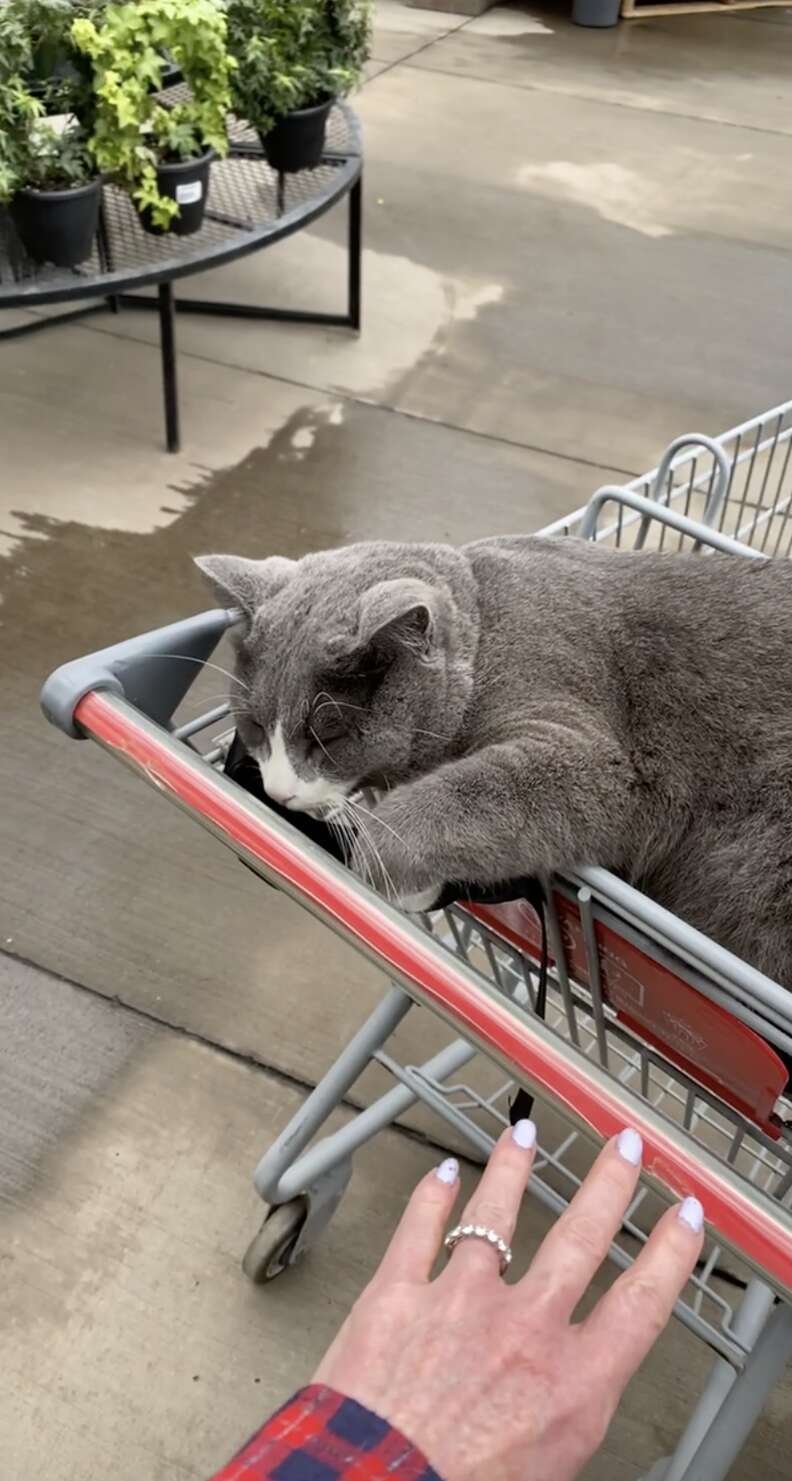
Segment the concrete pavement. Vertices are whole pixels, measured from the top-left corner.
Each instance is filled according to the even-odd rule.
[[[185,450],[174,459],[162,452],[158,355],[145,317],[105,316],[0,348],[0,577],[4,706],[0,717],[2,1013],[0,1254],[3,1258],[3,1481],[47,1473],[43,1446],[56,1448],[62,1481],[178,1477],[199,1481],[310,1368],[383,1246],[408,1189],[436,1152],[399,1130],[359,1157],[352,1187],[320,1250],[270,1290],[252,1291],[237,1262],[260,1214],[249,1180],[257,1157],[377,997],[377,975],[89,744],[69,744],[45,726],[36,708],[39,682],[58,662],[206,604],[190,555],[217,548],[292,555],[351,538],[400,535],[457,540],[540,525],[582,502],[598,484],[651,467],[668,437],[694,427],[712,434],[788,395],[788,111],[785,94],[786,11],[646,22],[601,34],[573,29],[563,8],[497,7],[478,19],[381,3],[369,79],[358,101],[366,138],[366,298],[364,334],[190,319],[178,321]],[[588,1481],[630,1481],[671,1445],[708,1360],[703,1349],[675,1329],[638,1378]],[[342,289],[342,213],[300,238],[223,270],[194,290],[333,307]],[[782,1481],[790,1388],[776,1394],[733,1475]],[[408,1057],[443,1039],[440,1030],[413,1013],[398,1037]],[[543,1226],[533,1209],[524,1221],[522,1257]],[[383,1082],[372,1070],[355,1093],[366,1100]],[[442,1136],[423,1114],[408,1128]]]

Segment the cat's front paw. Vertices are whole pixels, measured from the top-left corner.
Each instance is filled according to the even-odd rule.
[[[350,865],[359,878],[383,895],[392,903],[409,912],[422,913],[431,908],[443,892],[444,882],[439,882],[428,858],[429,839],[424,836],[423,820],[410,816],[410,810],[399,797],[392,794],[362,818],[357,817],[358,831]]]

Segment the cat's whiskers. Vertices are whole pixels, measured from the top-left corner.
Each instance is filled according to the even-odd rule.
[[[350,845],[350,852],[356,851],[358,865],[363,867],[364,874],[364,882],[370,887],[375,888],[372,875],[370,860],[370,841],[359,824],[354,811],[354,805],[350,799],[344,799],[340,809],[339,817],[341,825],[346,829]]]
[[[405,840],[397,831],[397,830],[387,823],[376,813],[364,807],[360,802],[355,806],[387,831],[406,849],[409,847]]]
[[[320,691],[315,695],[311,708],[314,709],[325,706],[328,704],[338,706],[338,702],[326,691]],[[320,707],[318,702],[322,702]]]
[[[331,817],[327,817],[326,823],[332,837],[343,854],[346,854],[346,842],[343,831],[337,820]]]
[[[313,727],[309,727],[309,732],[316,743],[321,749],[327,758],[331,765],[334,765],[332,756],[315,731]]]
[[[203,696],[199,699],[194,698],[189,704],[185,701],[179,708],[180,717],[186,721],[198,717],[202,711],[208,711],[222,704],[227,704],[229,709],[233,713],[230,701],[227,692],[218,695],[210,696]]]
[[[337,709],[350,709],[364,713],[366,707],[350,703],[352,702],[341,701],[329,696],[325,700],[320,693],[316,698],[322,703],[314,703],[313,712],[317,714],[329,705]]]
[[[349,863],[354,850],[356,831],[342,809],[334,817],[329,820],[329,825],[340,846],[345,862]]]
[[[356,836],[367,844],[380,873],[385,888],[384,892],[389,899],[394,902],[398,899],[398,892],[377,845],[364,818],[373,819],[375,815],[358,803],[346,798],[346,804],[355,820],[358,832]],[[398,834],[393,829],[389,830],[398,838]]]
[[[353,823],[348,824],[350,841],[356,853],[358,866],[362,869],[363,881],[368,887],[376,890],[377,886],[373,875],[371,855],[371,841],[368,837],[363,826],[355,819],[350,806],[350,814]]]
[[[309,714],[313,715],[318,714],[320,710],[330,705],[340,714],[340,702],[335,699],[326,691],[321,691],[315,696],[313,701],[309,704],[308,709]]]
[[[230,680],[232,684],[251,692],[251,686],[247,684],[234,673],[212,661],[200,659],[192,656],[167,653],[155,653],[146,656],[160,660],[169,660],[191,662],[196,664],[203,668],[210,668],[220,673]]]
[[[379,849],[369,833],[365,825],[358,820],[357,838],[365,844],[370,862],[367,866],[368,877],[366,882],[372,890],[383,894],[387,900],[395,901],[396,897],[395,885],[382,859]]]

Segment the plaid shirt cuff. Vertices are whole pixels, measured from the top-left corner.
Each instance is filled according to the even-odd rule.
[[[388,1423],[358,1403],[324,1386],[312,1385],[297,1392],[211,1481],[442,1481],[418,1449]]]

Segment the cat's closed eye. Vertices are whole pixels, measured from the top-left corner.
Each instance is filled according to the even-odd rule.
[[[252,748],[257,748],[263,744],[265,740],[265,730],[260,724],[249,716],[245,716],[244,721],[240,720],[240,733],[244,728],[244,738],[247,745]]]
[[[327,703],[322,705],[315,706],[310,715],[308,726],[309,736],[326,744],[345,738],[349,734],[350,728],[349,720],[340,709]]]

